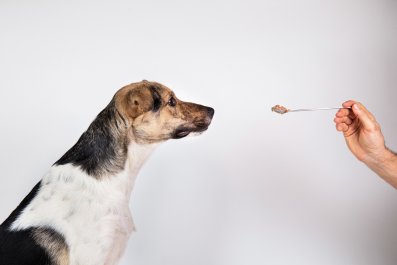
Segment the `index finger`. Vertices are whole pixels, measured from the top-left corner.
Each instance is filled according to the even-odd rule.
[[[341,109],[335,114],[338,114],[336,115],[340,117],[344,116],[348,116],[349,114],[349,110],[347,109]]]
[[[349,100],[345,102],[342,104],[343,107],[347,108],[351,107],[350,108],[355,104],[358,103],[354,100]]]
[[[355,119],[356,117],[355,113],[350,109],[341,109],[336,113],[336,117],[342,117],[346,116],[350,118],[351,119]]]

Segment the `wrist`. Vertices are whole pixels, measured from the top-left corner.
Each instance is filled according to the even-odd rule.
[[[397,163],[397,158],[396,154],[389,149],[390,148],[385,147],[381,154],[379,156],[377,160],[377,163],[381,166],[395,165],[396,161]]]
[[[370,162],[365,162],[369,168],[370,168],[381,177],[390,184],[397,189],[397,155],[389,149],[385,147],[385,150],[378,156],[376,158]]]
[[[383,148],[377,148],[373,150],[369,150],[367,151],[363,154],[361,156],[357,155],[356,156],[360,161],[371,167],[377,166],[381,166],[386,163],[391,159],[392,159],[392,154],[390,150],[385,146],[381,147]]]

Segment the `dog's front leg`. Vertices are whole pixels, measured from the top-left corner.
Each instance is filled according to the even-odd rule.
[[[105,261],[104,265],[117,265],[126,247],[128,239],[129,239],[129,235],[121,235],[116,237],[112,247],[106,259],[106,263]]]
[[[117,230],[114,238],[113,243],[105,262],[104,265],[117,265],[126,247],[129,238],[132,232],[135,231],[135,227],[132,218],[131,214],[128,210],[128,216],[125,217],[123,224],[121,229]]]

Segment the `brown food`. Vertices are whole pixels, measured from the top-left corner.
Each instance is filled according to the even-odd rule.
[[[274,112],[281,114],[284,114],[288,112],[288,109],[283,106],[279,105],[274,105],[276,106],[273,106],[271,110]]]

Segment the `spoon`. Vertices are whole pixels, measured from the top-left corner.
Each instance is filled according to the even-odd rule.
[[[272,111],[277,113],[280,114],[284,114],[289,112],[293,112],[310,111],[327,110],[344,109],[351,109],[351,107],[334,107],[318,108],[300,109],[288,109],[285,107],[280,105],[276,105],[271,108]]]

